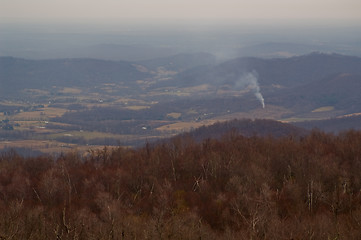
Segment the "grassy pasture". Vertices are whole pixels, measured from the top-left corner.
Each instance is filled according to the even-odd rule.
[[[205,121],[196,122],[190,121],[192,122],[179,122],[161,126],[162,127],[158,127],[156,130],[163,132],[179,132],[188,131],[192,129],[193,128],[197,128],[206,125],[210,125],[218,121],[216,120],[203,120]]]
[[[124,108],[131,110],[137,110],[135,111],[139,110],[142,110],[147,109],[150,107],[148,106],[140,106],[134,105],[136,106],[128,106]]]
[[[82,92],[82,90],[78,88],[76,88],[64,87],[64,88],[58,91],[59,92],[65,94],[81,94]]]
[[[322,112],[333,111],[335,108],[332,106],[325,106],[323,107],[322,107],[315,109],[312,111],[313,113]]]
[[[98,145],[87,146],[85,145],[70,144],[52,140],[41,140],[43,141],[35,140],[19,140],[15,141],[0,141],[0,150],[6,149],[19,148],[25,148],[30,149],[35,151],[39,151],[46,154],[54,154],[74,152],[82,154],[85,154],[91,150],[100,150],[104,148],[104,146]]]
[[[65,136],[72,137],[81,137],[85,139],[85,140],[89,140],[99,138],[108,138],[121,139],[125,137],[127,137],[127,135],[121,135],[108,133],[93,131],[95,132],[87,131],[65,131],[57,133],[48,135],[47,138],[50,139],[54,139]]]
[[[176,119],[180,118],[182,114],[177,112],[171,112],[173,113],[168,113],[167,116],[168,117],[175,119]]]

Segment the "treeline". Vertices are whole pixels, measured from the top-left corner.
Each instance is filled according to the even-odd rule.
[[[336,118],[332,118],[325,120],[319,120],[307,121],[292,123],[295,125],[303,128],[308,129],[316,128],[326,132],[332,132],[336,133],[344,131],[351,128],[357,130],[361,130],[361,115],[348,115],[350,116]]]
[[[127,149],[120,147],[111,151],[107,148],[97,151],[90,151],[85,157],[75,153],[64,154],[54,159],[50,157],[24,158],[11,151],[0,155],[0,239],[218,239],[361,239],[361,132],[350,131],[335,135],[314,131],[303,137],[246,137],[233,133],[228,134],[218,140],[208,139],[198,143],[188,136],[174,138],[168,142],[154,145],[148,144],[139,149]]]
[[[217,139],[221,138],[224,133],[230,133],[239,134],[250,137],[253,136],[262,136],[260,137],[273,136],[279,138],[279,137],[292,136],[302,136],[307,135],[308,131],[302,128],[294,126],[293,124],[283,123],[278,121],[267,119],[235,119],[230,121],[222,122],[217,122],[211,125],[205,126],[200,127],[192,131],[183,134],[183,136],[189,136],[199,142],[208,138]]]
[[[34,132],[26,130],[11,130],[13,131],[6,130],[2,128],[0,130],[0,140],[10,140],[25,139],[29,139],[35,136]]]
[[[161,120],[164,118],[163,113],[153,112],[148,109],[136,111],[136,110],[121,109],[112,107],[98,107],[90,109],[73,112],[67,112],[61,117],[57,117],[52,119],[53,122],[59,122],[74,125],[70,128],[77,128],[92,131],[96,130],[102,132],[108,132],[122,134],[133,134],[146,135],[151,133],[148,131],[146,133],[142,127],[146,126],[148,130],[158,127],[163,124],[154,122],[151,124],[148,123],[152,120]],[[60,127],[65,129],[68,127]]]
[[[58,136],[53,139],[60,142],[82,145],[86,145],[115,146],[119,145],[119,139],[114,137],[99,137],[90,139],[80,136]],[[23,140],[33,139],[42,140],[47,140],[47,134],[38,134],[34,131],[20,130],[13,130],[13,128],[7,129],[13,125],[2,125],[0,121],[0,141],[10,141],[22,139]],[[121,142],[123,145],[132,144],[132,146],[138,145],[142,142],[141,140],[135,141],[131,139],[129,140],[124,140]],[[70,127],[67,129],[75,129]],[[51,126],[48,127],[51,128]]]

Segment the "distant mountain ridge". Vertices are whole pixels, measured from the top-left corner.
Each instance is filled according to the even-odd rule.
[[[88,58],[69,58],[61,59],[33,60],[10,57],[0,57],[0,84],[2,93],[15,92],[24,88],[41,89],[54,86],[67,87],[80,87],[110,83],[125,83],[125,85],[134,85],[136,80],[142,80],[147,79],[153,76],[152,70],[156,71],[158,67],[162,67],[165,71],[174,71],[178,72],[201,65],[214,64],[216,61],[215,56],[207,53],[193,53],[189,54],[179,54],[172,56],[137,62],[119,61],[104,60]],[[139,67],[140,65],[150,69],[149,70]]]
[[[111,61],[92,59],[65,59],[43,60],[29,60],[10,57],[0,57],[0,74],[1,92],[14,91],[26,88],[40,89],[53,86],[74,87],[89,86],[97,84],[126,82],[128,84],[132,84],[132,81],[149,77],[149,74],[138,70],[132,63],[123,61]]]
[[[315,51],[315,49],[319,49],[323,46],[318,45],[302,44],[283,42],[268,42],[244,47],[238,50],[240,56],[245,56],[270,57],[291,57],[296,55],[300,55]]]
[[[295,57],[285,58],[264,59],[252,57],[246,57],[230,60],[213,67],[205,68],[199,68],[191,69],[181,73],[171,82],[165,83],[171,85],[190,86],[200,84],[209,83],[219,85],[226,84],[235,84],[244,73],[255,71],[258,73],[258,80],[261,86],[267,87],[276,84],[287,87],[291,87],[298,86],[318,80],[334,74],[340,73],[361,74],[361,58],[336,54],[328,54],[316,52],[310,54]]]
[[[287,87],[300,86],[338,73],[361,74],[361,58],[336,54],[325,54],[316,52],[306,55],[288,58],[265,59],[250,57],[238,58],[214,65],[216,61],[214,56],[206,53],[180,54],[168,57],[138,62],[136,63],[149,68],[163,67],[168,70],[175,70],[179,72],[172,80],[162,83],[162,86],[192,86],[206,83],[214,85],[233,84],[238,81],[240,76],[246,72],[254,71],[258,72],[258,82],[264,89],[275,84]],[[67,86],[72,85],[79,86],[92,84],[126,82],[130,83],[135,80],[145,79],[151,76],[149,72],[141,71],[135,66],[134,62],[101,60],[84,58],[72,59],[38,60],[29,60],[10,57],[0,57],[0,80],[3,88],[24,88],[31,87],[35,88],[53,85]]]
[[[216,64],[216,57],[209,53],[200,52],[198,53],[184,53],[171,56],[167,57],[158,58],[142,61],[138,61],[137,63],[151,69],[155,69],[159,67],[162,67],[168,70],[174,70],[178,72],[185,71],[183,70],[189,69],[200,66],[208,65],[212,65]]]

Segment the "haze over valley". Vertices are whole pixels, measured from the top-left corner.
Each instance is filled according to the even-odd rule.
[[[199,52],[172,55],[137,61],[110,60],[87,58],[29,59],[13,57],[0,57],[0,71],[2,100],[0,104],[2,115],[2,147],[6,149],[11,148],[26,148],[52,153],[77,147],[85,150],[92,147],[107,145],[140,146],[146,142],[150,142],[175,135],[201,126],[234,119],[269,119],[291,123],[310,129],[321,126],[311,120],[343,121],[325,129],[332,132],[360,128],[358,121],[349,119],[360,119],[361,58],[333,53],[312,52],[304,55],[285,57],[239,57],[223,61],[213,53]]]

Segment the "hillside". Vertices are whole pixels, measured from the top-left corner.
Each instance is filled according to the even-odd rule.
[[[294,125],[278,122],[278,121],[263,119],[257,119],[253,120],[249,119],[245,119],[239,120],[235,119],[231,121],[220,122],[207,126],[203,126],[194,130],[184,134],[185,136],[189,136],[194,139],[198,142],[201,142],[207,139],[220,139],[228,134],[235,135],[241,135],[247,137],[252,137],[256,136],[261,137],[273,137],[278,138],[282,137],[291,136],[297,137],[305,135],[307,131],[301,128],[293,126]]]
[[[334,110],[343,111],[343,114],[353,113],[361,111],[361,97],[359,89],[361,89],[361,75],[345,73],[335,74],[300,86],[282,90],[274,93],[265,94],[268,103],[290,108],[296,109],[300,111],[311,111],[318,108],[331,105]]]
[[[168,83],[172,85],[190,86],[205,83],[218,85],[227,84],[235,85],[241,76],[246,72],[256,71],[259,76],[258,82],[265,91],[273,85],[279,85],[285,87],[291,87],[304,85],[338,73],[361,74],[361,58],[334,54],[312,53],[310,54],[301,56],[286,58],[265,59],[249,57],[240,58],[224,62],[210,69],[205,69],[201,68],[193,69],[180,73],[173,81]]]
[[[133,85],[135,80],[143,79],[149,77],[149,74],[139,71],[131,62],[117,61],[110,61],[91,59],[67,59],[45,60],[28,60],[9,57],[0,57],[0,72],[1,90],[3,94],[28,88],[37,89],[51,88],[52,86],[71,87],[87,87],[101,84],[110,83]]]
[[[360,223],[361,219],[361,150],[359,145],[361,141],[361,132],[350,131],[338,136],[316,131],[299,138],[246,137],[234,134],[219,140],[209,139],[196,144],[190,136],[179,137],[164,143],[145,146],[136,150],[119,147],[112,150],[105,147],[101,150],[91,150],[84,157],[75,152],[54,157],[46,156],[23,158],[12,151],[1,154],[0,161],[0,236],[5,239],[101,239],[180,239],[241,240],[251,239],[262,240],[297,239],[358,239],[361,233]]]
[[[308,129],[319,129],[326,132],[338,133],[351,129],[357,130],[361,130],[361,116],[359,113],[358,115],[352,116],[347,116],[322,120],[306,121],[302,122],[294,123],[293,124],[300,127]]]

